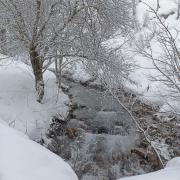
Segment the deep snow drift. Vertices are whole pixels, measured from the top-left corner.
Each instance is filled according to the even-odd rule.
[[[11,128],[4,124],[4,123],[1,119],[0,122],[0,176],[0,180],[51,180],[49,179],[58,180],[78,180],[75,174],[68,164],[67,164],[58,156],[54,154],[45,148],[34,142],[28,139],[28,137],[21,133]]]
[[[61,90],[58,91],[55,81],[55,77],[52,73],[48,72],[45,73],[45,82],[46,86],[45,91],[45,97],[42,105],[36,102],[34,83],[32,72],[30,67],[19,61],[11,60],[9,58],[0,62],[0,82],[1,86],[0,91],[0,147],[0,180],[51,180],[49,179],[58,180],[78,180],[75,174],[68,164],[64,162],[61,158],[35,142],[29,140],[25,133],[32,139],[40,138],[45,134],[52,116],[58,113],[65,117],[67,116],[69,99]],[[11,128],[19,129],[21,132],[17,131]]]

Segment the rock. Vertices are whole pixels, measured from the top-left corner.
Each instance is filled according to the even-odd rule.
[[[99,127],[97,131],[98,134],[108,134],[108,129],[105,127]]]
[[[167,115],[167,113],[157,113],[153,115],[153,120],[164,122],[169,122],[176,121],[176,116],[171,114]]]
[[[151,162],[155,169],[156,168],[158,169],[161,168],[161,165],[159,160],[155,152],[154,153],[154,149],[149,145],[147,151],[147,157],[149,162]]]
[[[180,156],[180,149],[178,148],[173,148],[173,152],[176,156]]]
[[[147,158],[147,151],[145,149],[141,148],[135,148],[131,150],[131,153],[133,153],[137,154],[141,157],[145,159]]]
[[[71,139],[76,138],[78,136],[78,132],[77,129],[73,128],[70,128],[66,129],[66,131],[65,135],[66,135]]]
[[[62,83],[61,86],[61,87],[63,91],[63,92],[68,93],[69,91],[69,86],[66,85]]]
[[[173,141],[173,139],[169,137],[165,139],[165,143],[169,145],[172,145]]]

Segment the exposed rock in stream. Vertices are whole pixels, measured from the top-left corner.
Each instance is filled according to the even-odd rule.
[[[104,91],[94,87],[77,83],[67,80],[65,82],[70,88],[66,91],[71,99],[71,110],[67,119],[64,119],[60,117],[55,117],[47,134],[51,141],[48,146],[49,149],[59,155],[67,161],[68,161],[77,174],[80,180],[114,180],[121,177],[149,172],[153,170],[152,165],[147,161],[146,157],[143,157],[137,153],[134,153],[133,149],[140,148],[138,132],[136,131],[136,127],[128,113],[108,94]]]

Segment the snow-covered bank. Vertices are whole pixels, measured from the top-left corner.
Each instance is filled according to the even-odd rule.
[[[70,101],[68,96],[64,94],[61,90],[58,90],[54,74],[48,71],[44,74],[45,86],[45,96],[42,104],[37,103],[35,95],[34,81],[32,71],[30,67],[20,61],[16,61],[13,59],[8,58],[0,62],[0,82],[1,86],[0,91],[0,147],[0,180],[47,180],[51,179],[56,180],[62,179],[63,180],[77,180],[78,178],[68,164],[63,161],[61,157],[57,156],[45,148],[30,140],[25,134],[26,134],[32,139],[40,138],[45,135],[46,131],[49,126],[52,116],[57,114],[57,113],[65,117],[67,116],[69,110],[68,105]],[[15,129],[22,131],[20,132],[13,129]]]
[[[4,124],[4,123],[1,119],[0,122],[0,177],[1,180],[51,180],[49,179],[58,180],[77,180],[78,178],[68,164],[67,164],[58,156],[50,152],[50,151],[36,143],[28,139],[28,137],[21,133],[11,128]]]
[[[137,7],[137,19],[139,24],[139,28],[134,40],[138,41],[144,40],[145,43],[146,38],[150,40],[144,44],[149,51],[152,50],[152,54],[155,59],[163,59],[165,55],[164,48],[158,41],[155,34],[151,34],[158,31],[162,27],[156,24],[159,24],[157,18],[150,8],[152,8],[156,11],[157,10],[157,15],[161,18],[163,23],[168,26],[169,30],[178,42],[180,37],[178,33],[176,36],[176,31],[178,32],[180,29],[180,21],[177,17],[178,11],[178,6],[177,1],[173,0],[159,0],[159,8],[157,9],[157,0],[142,0]],[[164,84],[163,80],[162,75],[153,64],[152,59],[149,59],[137,52],[132,55],[136,63],[140,68],[138,68],[132,73],[131,73],[130,77],[137,85],[129,85],[130,90],[131,89],[142,97],[142,99],[146,100],[151,103],[156,104],[160,106],[160,110],[164,112],[171,111],[179,112],[180,102],[179,104],[178,98],[172,98],[172,92],[176,92],[171,89],[172,87]]]
[[[151,173],[143,175],[136,176],[124,178],[118,179],[121,180],[179,180],[180,178],[180,158],[175,158],[168,162],[168,163],[165,169],[161,170]]]
[[[47,71],[44,75],[45,83],[45,95],[44,100],[42,105],[36,102],[34,83],[32,71],[30,67],[19,61],[12,61],[8,60],[1,61],[0,68],[0,82],[1,86],[0,91],[0,117],[7,122],[10,126],[23,132],[28,134],[32,139],[40,138],[44,131],[48,126],[51,119],[51,116],[57,113],[61,114],[62,116],[66,116],[68,111],[67,105],[69,102],[68,96],[64,94],[60,89],[58,93],[57,85],[55,82],[55,77],[52,73]]]
[[[150,9],[150,7],[157,10],[157,0],[141,0],[137,5],[137,15],[138,26],[137,30],[133,35],[133,37],[129,38],[129,42],[125,38],[120,35],[111,40],[106,42],[108,47],[114,49],[121,47],[122,51],[129,55],[133,61],[136,65],[134,71],[130,72],[129,79],[135,83],[129,83],[129,81],[124,83],[125,87],[133,93],[138,95],[142,101],[151,105],[158,105],[161,112],[166,112],[170,111],[179,112],[180,107],[179,98],[174,98],[172,94],[176,89],[169,85],[165,85],[162,79],[162,75],[153,64],[152,59],[146,57],[141,54],[140,48],[138,49],[139,46],[145,49],[150,53],[152,49],[152,54],[154,59],[163,58],[165,53],[163,51],[165,47],[161,46],[157,39],[156,34],[160,28],[157,24],[159,23],[157,19]],[[161,18],[163,23],[167,26],[172,34],[175,38],[177,42],[179,49],[179,42],[180,38],[179,34],[180,28],[180,19],[177,19],[178,11],[178,5],[176,0],[159,0],[159,6],[157,14]],[[127,41],[127,43],[123,43]]]

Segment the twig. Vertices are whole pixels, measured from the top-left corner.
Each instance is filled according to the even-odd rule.
[[[118,103],[122,106],[125,111],[127,111],[130,116],[135,123],[137,127],[143,134],[146,140],[151,146],[154,150],[154,151],[156,154],[162,167],[164,168],[165,166],[158,151],[154,145],[153,144],[151,140],[147,137],[146,133],[143,128],[142,128],[138,122],[132,114],[128,109],[119,99],[112,91],[111,88],[109,88],[105,83],[105,86],[108,90],[115,100],[117,100]]]

